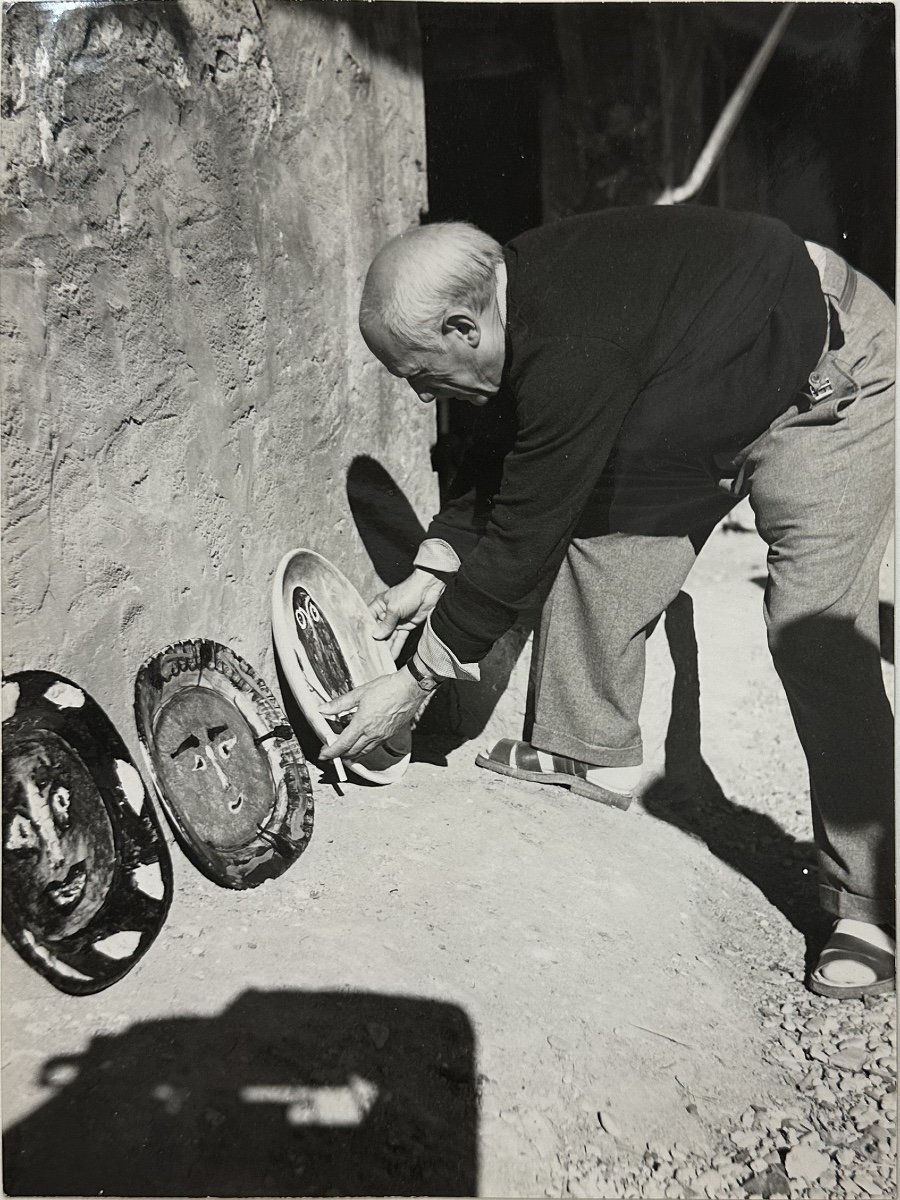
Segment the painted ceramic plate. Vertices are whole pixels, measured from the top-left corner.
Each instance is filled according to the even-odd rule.
[[[273,632],[278,656],[292,693],[317,737],[326,744],[334,740],[348,720],[321,717],[319,709],[323,704],[376,677],[396,672],[396,667],[386,643],[374,639],[374,624],[365,602],[344,574],[315,552],[299,548],[286,554],[277,568],[273,584],[272,607]],[[393,782],[404,773],[409,762],[411,739],[408,729],[356,761],[346,760],[345,766],[363,779],[382,784]]]
[[[96,993],[123,977],[149,949],[163,925],[172,897],[172,873],[168,850],[142,780],[119,734],[98,704],[72,681],[46,671],[30,671],[5,676],[2,683],[3,856],[2,923],[4,936],[27,962],[61,991],[72,994]]]
[[[286,717],[267,686],[238,655],[225,646],[205,639],[171,645],[145,662],[135,682],[135,716],[142,750],[162,805],[183,850],[200,871],[220,886],[236,889],[250,888],[281,874],[294,863],[310,841],[313,825],[313,799],[304,757]]]

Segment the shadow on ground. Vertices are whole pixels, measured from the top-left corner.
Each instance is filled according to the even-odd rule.
[[[895,621],[894,604],[888,601],[880,600],[878,606],[879,644],[881,657],[887,662],[893,664],[895,660]],[[758,575],[750,577],[752,582],[764,590],[768,582],[768,575]]]
[[[466,1014],[453,1004],[376,994],[247,991],[218,1016],[172,1018],[135,1024],[119,1035],[95,1037],[82,1055],[45,1062],[41,1082],[57,1091],[44,1105],[6,1131],[4,1137],[4,1186],[10,1195],[228,1196],[475,1195],[478,1189],[474,1033]]]
[[[701,755],[700,696],[697,646],[691,597],[682,591],[665,613],[665,629],[674,668],[671,714],[665,742],[665,775],[641,797],[648,813],[703,841],[714,855],[750,880],[806,939],[807,966],[819,952],[833,921],[820,909],[815,881],[815,848],[811,841],[797,841],[768,816],[729,800]]]

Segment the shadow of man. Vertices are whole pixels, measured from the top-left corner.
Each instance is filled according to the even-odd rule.
[[[751,881],[765,897],[806,939],[807,966],[811,965],[831,927],[832,919],[819,906],[815,875],[815,845],[810,841],[799,841],[784,831],[771,817],[742,806],[726,796],[702,756],[698,655],[691,596],[681,591],[665,613],[664,626],[675,672],[672,691],[671,713],[665,741],[665,775],[642,796],[646,812],[703,841],[717,857]]]
[[[4,1136],[4,1187],[8,1195],[230,1196],[477,1195],[477,1116],[474,1033],[466,1013],[455,1005],[414,998],[373,994],[246,991],[215,1017],[182,1016],[136,1023],[119,1035],[94,1037],[83,1054],[46,1061],[40,1082],[56,1091],[46,1103],[7,1130]]]

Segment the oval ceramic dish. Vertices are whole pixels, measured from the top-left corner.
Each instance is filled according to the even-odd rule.
[[[74,682],[46,671],[25,671],[2,679],[3,777],[3,934],[24,960],[60,990],[70,994],[90,994],[101,990],[125,976],[149,948],[162,928],[172,898],[172,872],[168,849],[142,780],[119,733],[97,703]]]
[[[333,741],[346,721],[323,718],[318,709],[334,698],[381,675],[393,674],[397,669],[386,643],[374,639],[374,622],[363,599],[345,575],[316,552],[298,548],[284,555],[275,573],[272,595],[272,626],[277,653],[290,689],[314,733],[325,745]],[[404,774],[410,759],[411,734],[406,729],[358,760],[346,760],[346,767],[365,780],[380,784],[392,783]]]
[[[135,681],[135,717],[143,755],[166,815],[185,854],[213,882],[231,889],[251,888],[288,870],[307,846],[313,829],[313,800],[305,759],[284,713],[267,686],[246,662],[227,647],[205,639],[171,645],[145,662]]]

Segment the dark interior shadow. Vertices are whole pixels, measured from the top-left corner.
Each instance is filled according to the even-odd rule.
[[[672,693],[671,715],[665,741],[665,775],[643,795],[644,808],[652,815],[705,842],[713,854],[750,880],[806,939],[808,966],[821,947],[833,922],[819,907],[816,884],[814,843],[797,840],[783,830],[774,819],[743,806],[726,797],[702,756],[701,746],[698,656],[691,597],[682,591],[665,613],[665,631],[675,671]]]
[[[500,640],[481,665],[481,679],[478,683],[453,681],[443,686],[433,697],[420,720],[413,737],[413,760],[445,766],[447,754],[482,733],[509,683],[511,674],[526,644],[533,622],[533,614],[528,614]],[[346,486],[349,506],[364,546],[380,579],[388,586],[395,586],[412,572],[414,556],[426,532],[400,487],[380,463],[368,456],[358,456],[349,466]],[[407,640],[397,661],[401,664],[412,654],[417,640],[414,632]],[[510,730],[510,736],[522,736],[520,730]]]
[[[894,604],[888,601],[880,600],[878,605],[879,635],[880,654],[885,661],[893,664],[895,660]],[[764,590],[769,579],[766,575],[752,576],[750,581]]]
[[[440,765],[447,753],[479,737],[493,715],[497,705],[509,686],[511,676],[521,655],[525,652],[534,620],[526,616],[501,638],[480,665],[480,682],[451,681],[438,691],[421,719],[416,732],[423,745],[414,752],[422,759]],[[504,731],[503,736],[522,738],[527,724],[527,717],[515,727]]]
[[[476,1195],[478,1186],[475,1050],[473,1029],[464,1011],[455,1005],[407,997],[372,994],[247,991],[216,1017],[176,1017],[141,1022],[116,1035],[94,1037],[83,1054],[46,1061],[40,1082],[56,1090],[49,1100],[4,1133],[4,1185],[9,1195],[211,1196]]]

